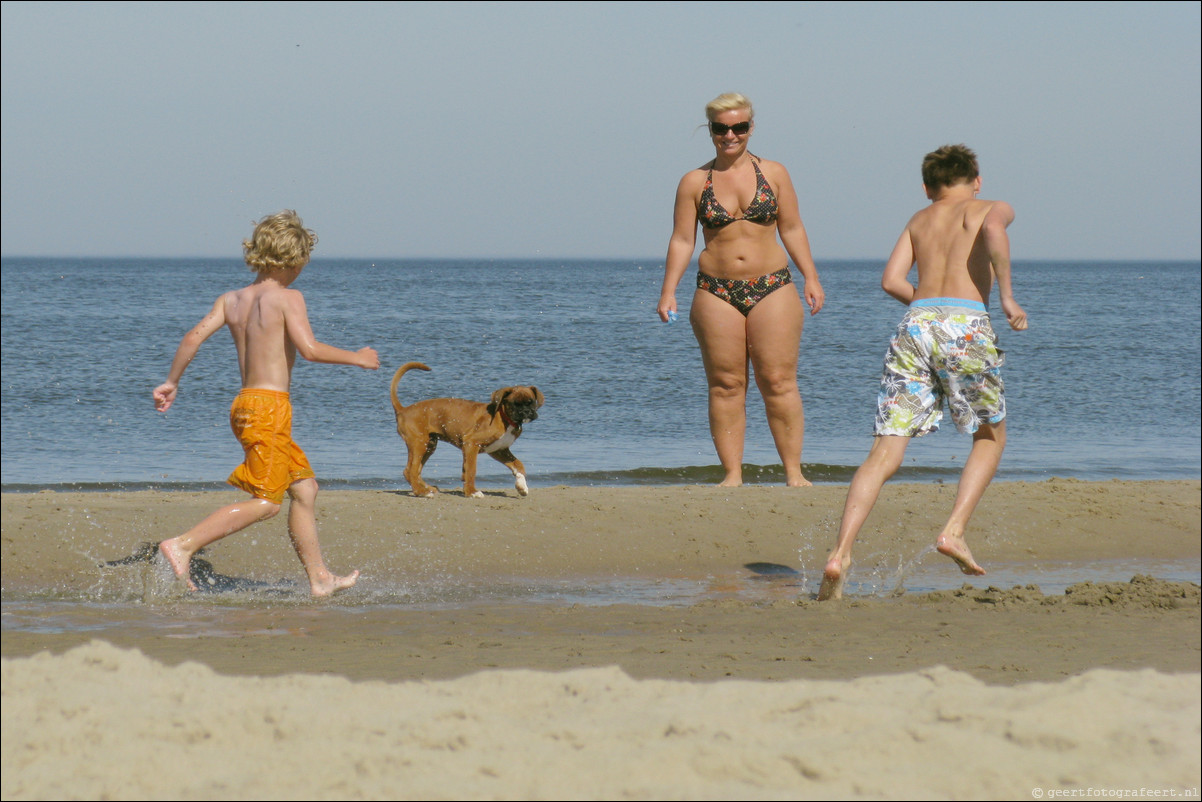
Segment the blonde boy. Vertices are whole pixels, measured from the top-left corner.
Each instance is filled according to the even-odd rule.
[[[881,284],[885,292],[910,307],[890,344],[881,381],[873,447],[852,479],[835,548],[828,557],[818,599],[840,599],[851,563],[851,548],[885,481],[899,469],[910,438],[937,430],[945,398],[958,430],[973,435],[973,445],[962,472],[951,516],[936,539],[936,550],[954,560],[965,574],[984,575],[985,571],[974,559],[963,536],[967,523],[997,469],[1005,443],[1005,402],[1000,372],[1004,359],[986,309],[995,276],[1003,312],[1013,330],[1027,329],[1027,315],[1014,299],[1011,284],[1010,247],[1006,230],[1015,217],[1012,208],[1004,202],[977,199],[981,184],[976,155],[964,145],[947,145],[925,156],[922,169],[925,192],[931,204],[912,216],[885,266]],[[909,271],[917,264],[918,287],[908,282]]]
[[[379,367],[377,352],[369,347],[350,352],[316,341],[310,326],[302,293],[289,288],[308,262],[316,237],[292,210],[263,218],[243,245],[245,262],[259,274],[253,284],[221,295],[206,316],[180,342],[166,381],[152,391],[156,409],[167,412],[177,396],[179,380],[202,344],[219,329],[228,327],[237,348],[242,390],[231,405],[230,425],[245,450],[245,462],[236,468],[227,481],[251,494],[252,499],[219,508],[183,535],[160,542],[159,549],[175,573],[192,591],[197,589],[190,576],[190,558],[203,547],[278,513],[285,494],[291,497],[287,523],[292,544],[305,569],[313,596],[326,596],[355,584],[359,571],[343,576],[332,575],[324,563],[317,537],[316,516],[317,481],[305,455],[291,439],[290,379],[296,353],[313,362],[353,365],[373,371]]]

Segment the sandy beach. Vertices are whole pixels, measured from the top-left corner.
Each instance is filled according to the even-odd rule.
[[[431,500],[391,491],[323,491],[319,504],[323,548],[334,571],[363,570],[359,586],[329,602],[306,601],[282,516],[213,546],[203,556],[231,592],[184,595],[151,563],[101,566],[186,527],[237,492],[4,493],[3,497],[3,798],[559,799],[1036,798],[1066,794],[1197,797],[1201,773],[1199,585],[1146,572],[1090,582],[1096,566],[1199,564],[1201,485],[1199,481],[995,483],[975,518],[969,543],[991,576],[968,579],[928,547],[956,491],[952,484],[889,484],[861,537],[851,579],[866,581],[841,602],[815,602],[819,569],[838,522],[846,487],[535,487],[527,499],[494,487],[480,500],[450,492]],[[557,600],[545,588],[694,587],[686,602]],[[1065,591],[1046,591],[1040,579],[1081,574]],[[511,589],[528,586],[543,590],[527,599]],[[932,576],[944,589],[914,591]],[[995,575],[1023,578],[1014,584],[993,585]]]

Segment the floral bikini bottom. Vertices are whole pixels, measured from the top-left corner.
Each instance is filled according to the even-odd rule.
[[[750,280],[716,278],[699,271],[697,275],[697,288],[705,291],[725,301],[737,309],[742,315],[747,316],[756,304],[775,290],[792,283],[790,269],[786,267],[772,273]]]

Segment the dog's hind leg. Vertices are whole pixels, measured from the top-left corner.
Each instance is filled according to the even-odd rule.
[[[515,488],[520,496],[526,497],[529,492],[524,465],[520,460],[516,458],[508,448],[504,448],[491,453],[489,455],[509,468],[515,477]]]
[[[415,495],[421,497],[431,497],[438,492],[438,488],[426,484],[422,478],[422,471],[426,463],[434,452],[437,446],[437,438],[431,437],[423,444],[406,443],[408,450],[408,458],[404,476],[411,486]]]

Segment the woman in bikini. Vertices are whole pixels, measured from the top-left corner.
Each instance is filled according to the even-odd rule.
[[[710,431],[725,474],[722,486],[741,486],[749,362],[765,405],[767,420],[790,487],[810,485],[800,469],[805,420],[797,380],[797,364],[804,317],[803,303],[790,274],[790,259],[802,274],[805,301],[813,315],[821,309],[825,300],[792,184],[784,165],[755,157],[747,148],[754,127],[751,101],[738,94],[723,94],[705,106],[716,158],[682,177],[676,194],[673,231],[668,250],[658,314],[665,322],[676,314],[676,290],[693,257],[699,223],[704,238],[690,320],[702,354],[708,385]]]

